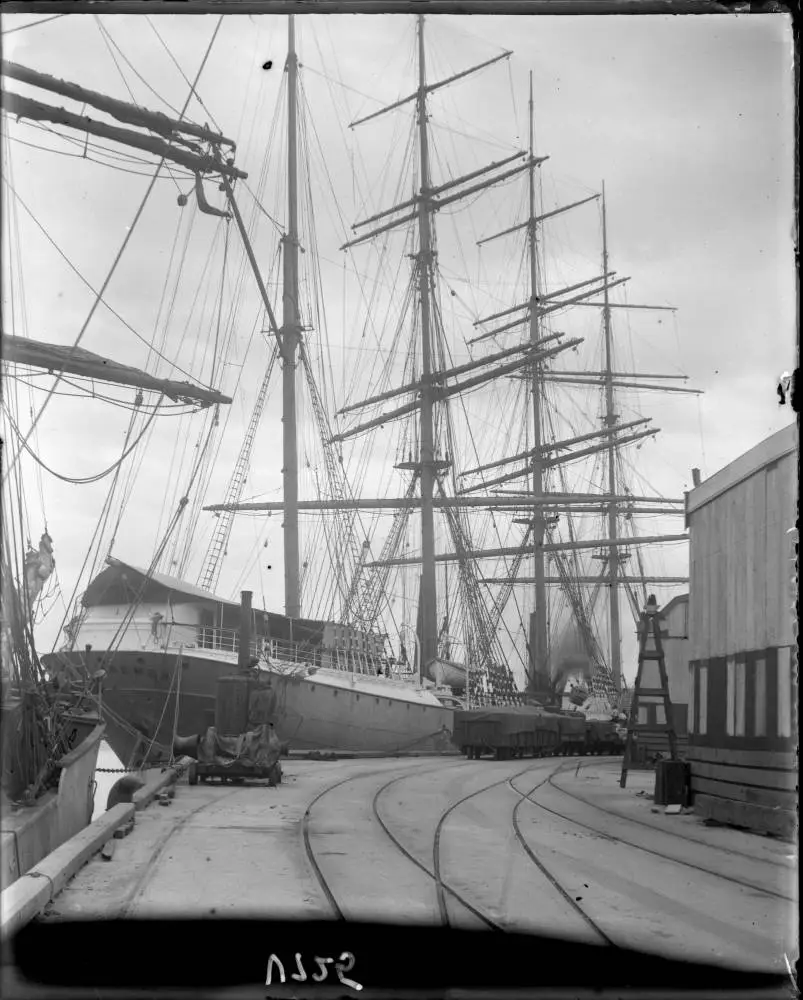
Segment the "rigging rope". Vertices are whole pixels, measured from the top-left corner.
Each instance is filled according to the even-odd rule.
[[[134,176],[150,176],[150,172],[131,169],[119,166],[82,154],[70,152],[29,142],[14,136],[10,140],[24,146],[57,155],[79,159]],[[194,175],[181,173],[168,170],[169,178],[178,187],[176,176],[189,180],[193,179]],[[53,135],[61,135],[57,131],[48,129]],[[102,149],[102,147],[95,147],[94,144],[89,144],[91,148]],[[124,158],[118,157],[117,159],[124,160]],[[130,162],[135,162],[133,157]]]
[[[66,16],[65,14],[56,14],[49,17],[24,25],[3,30],[0,34],[5,35],[16,32],[39,26],[59,18]]]
[[[22,331],[28,337],[27,308],[24,274],[21,264],[22,256],[18,209],[16,203],[8,204],[8,194],[6,190],[6,201],[8,209],[8,218],[13,222],[14,236],[9,242],[12,249],[12,258],[16,260],[17,290],[16,295],[13,268],[9,282],[12,329],[16,330],[17,300],[18,293]],[[36,478],[42,512],[45,522],[45,530],[47,530],[47,518],[45,512],[44,496],[41,470],[36,468]],[[13,178],[13,163],[7,137],[4,150],[9,176]],[[13,387],[13,398],[17,415],[20,413],[20,396],[16,382]],[[29,413],[33,411],[33,390],[29,386],[28,393]],[[23,490],[22,476],[18,478],[18,487]],[[37,431],[34,441],[39,448],[39,436]],[[8,366],[4,364],[4,374],[8,376]]]
[[[206,450],[211,440],[211,428],[204,448],[199,456],[194,469],[190,477],[185,493],[180,500],[171,520],[144,576],[143,581],[126,611],[107,649],[103,652],[101,660],[101,668],[104,668],[111,663],[122,639],[131,623],[149,582],[150,582],[172,534],[179,522],[189,501],[189,496],[205,457]]]
[[[59,637],[64,630],[69,616],[73,613],[73,618],[82,621],[85,616],[86,610],[76,612],[76,601],[82,578],[96,544],[98,543],[93,560],[90,578],[94,575],[100,555],[102,536],[111,513],[113,497],[118,483],[118,477],[116,473],[106,497],[94,532],[68,602],[65,602],[65,611],[58,630],[56,634],[51,652],[55,651]],[[124,507],[123,503],[117,522],[113,528],[112,537],[108,547],[108,555],[110,556]],[[124,443],[124,449],[132,431],[138,415],[135,411],[131,418]],[[73,629],[73,639],[77,633],[77,629]]]
[[[131,102],[136,106],[137,102],[125,76],[112,50],[111,43],[111,39],[101,22],[99,17],[96,13],[93,17],[97,27],[106,46],[108,52],[129,95]]]
[[[163,156],[157,165],[147,189],[100,289],[96,294],[95,299],[88,315],[82,326],[72,348],[78,347],[95,313],[124,253],[142,215],[164,162]],[[61,372],[56,376],[51,390],[39,409],[22,443],[26,444],[44,412],[61,377]],[[221,15],[208,45],[195,79],[194,87],[197,85],[207,61],[214,42],[223,20],[223,15]],[[3,476],[4,483],[7,479],[19,456],[19,452]],[[188,96],[180,115],[182,119],[192,95],[192,91]]]
[[[88,133],[83,140],[75,136],[38,121],[23,119],[19,121],[9,112],[3,111],[8,120],[28,129],[44,132],[54,136],[66,143],[81,149],[81,154],[69,154],[62,150],[55,150],[49,147],[37,147],[49,152],[61,153],[65,155],[76,156],[89,162],[103,162],[94,160],[86,155],[89,150],[97,151],[109,159],[129,164],[153,166],[153,159],[105,145],[98,141],[90,141]],[[194,181],[195,174],[188,168],[172,163],[164,168],[172,177],[177,176]],[[26,145],[34,145],[16,137],[14,140]]]
[[[145,427],[133,444],[125,450],[118,460],[102,472],[88,477],[70,477],[59,473],[52,469],[40,458],[36,454],[23,438],[22,433],[8,410],[7,416],[15,433],[20,440],[20,444],[31,456],[35,462],[56,478],[62,481],[79,485],[93,483],[100,481],[119,468],[128,456],[138,446],[156,415],[159,407],[158,402]]]
[[[278,357],[278,346],[274,343],[267,369],[254,406],[246,433],[224,499],[226,505],[239,503],[245,483],[256,433],[263,411],[273,370]],[[233,512],[223,510],[219,515],[218,521],[208,545],[201,572],[198,579],[198,586],[210,592],[214,592],[219,578],[223,558],[233,525]]]

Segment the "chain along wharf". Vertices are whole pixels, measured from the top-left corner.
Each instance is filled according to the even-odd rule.
[[[407,758],[285,759],[282,783],[271,788],[266,781],[188,783],[186,757],[173,772],[153,772],[133,803],[116,805],[61,850],[65,877],[52,856],[39,866],[49,879],[21,878],[15,885],[16,900],[3,898],[4,934],[28,920],[49,921],[92,917],[243,916],[401,920],[465,927],[554,933],[570,939],[636,948],[670,957],[719,963],[732,968],[783,971],[795,955],[796,874],[794,848],[784,841],[724,827],[708,827],[689,811],[670,814],[652,804],[653,774],[634,771],[625,789],[619,788],[620,757],[469,760],[456,755]],[[82,859],[69,846],[84,837]],[[20,896],[35,882],[39,898]],[[115,824],[127,835],[113,839]]]

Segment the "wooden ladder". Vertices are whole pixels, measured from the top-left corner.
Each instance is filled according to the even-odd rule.
[[[639,621],[639,651],[637,675],[633,687],[625,747],[619,787],[625,788],[628,770],[641,769],[632,767],[634,744],[639,734],[667,733],[671,760],[677,760],[677,739],[672,720],[672,710],[663,648],[661,640],[660,617],[654,595],[650,596]],[[666,723],[650,725],[638,723],[640,701],[641,697],[654,698],[662,697]],[[644,664],[649,661],[656,661],[659,669],[660,687],[656,688],[641,687]],[[654,644],[649,646],[651,636]]]

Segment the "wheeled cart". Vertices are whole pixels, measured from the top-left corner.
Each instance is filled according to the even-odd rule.
[[[274,787],[282,782],[282,770],[280,762],[276,761],[269,767],[250,766],[237,763],[226,765],[215,763],[205,763],[194,761],[188,769],[188,780],[190,785],[196,785],[199,781],[204,782],[216,778],[222,783],[230,782],[236,784],[241,784],[249,780],[268,780],[269,787]]]

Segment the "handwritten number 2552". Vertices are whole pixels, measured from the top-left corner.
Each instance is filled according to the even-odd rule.
[[[353,969],[355,962],[354,956],[350,952],[345,952],[340,955],[339,961],[335,962],[333,958],[315,956],[313,960],[318,965],[319,973],[313,973],[310,978],[316,982],[322,982],[328,977],[328,965],[334,964],[336,974],[341,984],[357,991],[362,990],[362,985],[345,977],[345,974]],[[286,983],[286,977],[284,965],[276,955],[272,954],[268,958],[266,986],[272,985],[274,970],[278,975],[280,984]],[[300,982],[306,981],[308,977],[302,963],[300,952],[294,955],[298,972],[291,973],[290,978]]]

